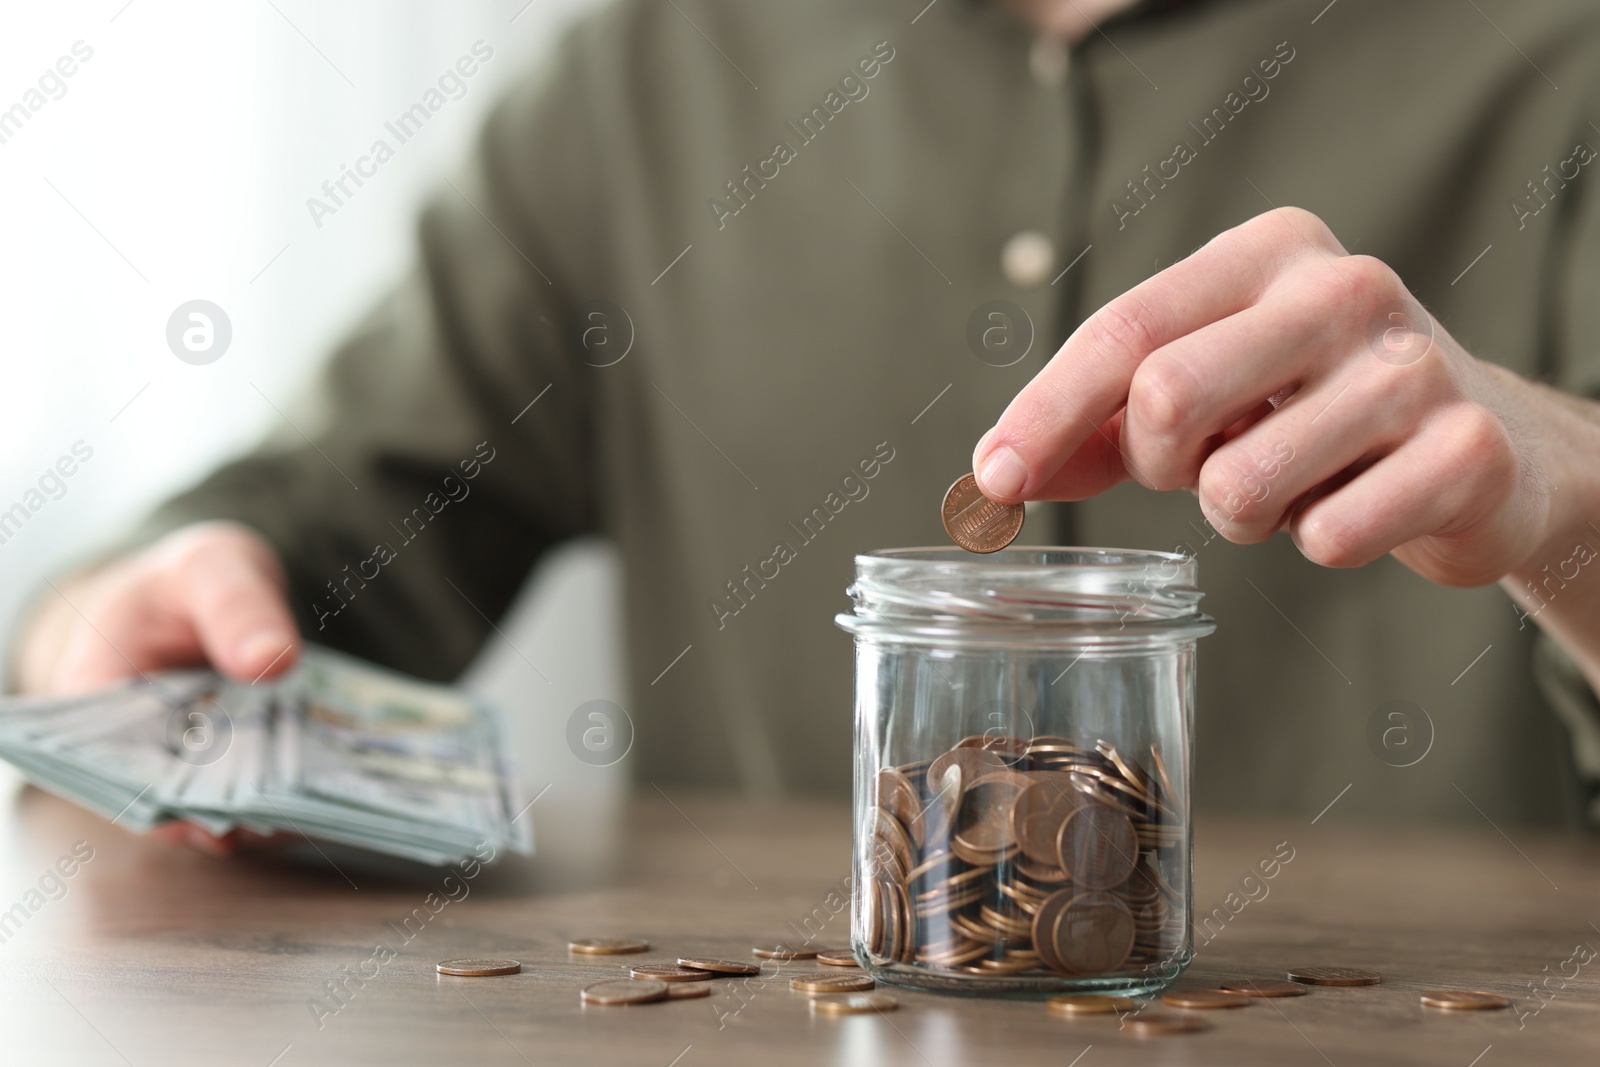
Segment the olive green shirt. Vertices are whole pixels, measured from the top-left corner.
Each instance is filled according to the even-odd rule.
[[[297,436],[271,443],[162,507],[140,538],[204,517],[232,517],[257,527],[283,554],[305,636],[426,677],[450,679],[468,663],[542,554],[568,538],[601,533],[621,546],[636,777],[765,794],[846,790],[851,776],[852,646],[835,625],[859,550],[943,542],[938,503],[983,432],[1086,314],[1224,230],[1280,204],[1315,211],[1350,250],[1383,258],[1474,355],[1588,395],[1600,385],[1600,177],[1589,161],[1600,142],[1600,9],[1584,1],[1239,0],[1146,6],[1116,19],[1063,56],[1002,11],[966,0],[623,0],[578,24],[548,67],[495,109],[469,167],[422,214],[420,265],[337,354]],[[1509,822],[1570,820],[1587,798],[1567,730],[1535,680],[1535,628],[1498,588],[1442,589],[1388,558],[1354,572],[1319,569],[1282,537],[1246,548],[1215,536],[1189,493],[1155,494],[1130,485],[1079,505],[1032,508],[1024,540],[1192,551],[1219,630],[1200,644],[1196,794],[1200,806],[1314,815],[1338,797],[1329,818],[1395,816]],[[1369,744],[1369,719],[1392,699],[1425,708],[1435,735],[1421,763],[1393,768]],[[1569,673],[1547,671],[1571,718],[1594,717],[1594,702]]]

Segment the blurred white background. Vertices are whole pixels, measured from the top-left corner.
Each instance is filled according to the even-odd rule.
[[[106,0],[101,3],[0,5],[0,110],[39,104],[40,78],[77,47],[76,73],[45,86],[43,105],[0,126],[0,201],[6,205],[0,272],[5,417],[0,420],[0,512],[23,500],[47,469],[81,440],[94,455],[0,547],[0,636],[6,637],[40,580],[108,539],[159,498],[251,444],[281,416],[343,332],[405,268],[413,252],[413,221],[418,204],[462,154],[500,91],[548,55],[568,21],[597,0],[451,0],[444,2],[265,0]],[[616,577],[608,550],[590,545],[569,553],[518,608],[509,638],[544,662],[568,665],[550,685],[521,678],[523,659],[507,647],[491,647],[471,674],[472,684],[509,704],[530,789],[556,782],[540,810],[616,793],[621,767],[599,772],[572,759],[563,741],[566,715],[585,699],[621,700],[611,608]],[[306,202],[385,134],[383,126],[414,103],[481,40],[494,56],[336,213],[315,224]],[[178,360],[166,344],[166,323],[177,305],[196,299],[214,301],[232,320],[232,344],[220,361],[199,367]]]

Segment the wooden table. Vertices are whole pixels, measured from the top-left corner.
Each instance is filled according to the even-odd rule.
[[[1206,1015],[1214,1029],[1201,1035],[1140,1040],[1119,1032],[1116,1019],[1056,1019],[1038,1002],[954,998],[899,991],[900,1011],[882,1016],[815,1018],[785,983],[720,982],[713,998],[626,1008],[581,1007],[577,991],[592,980],[625,974],[625,963],[693,952],[748,958],[751,943],[797,936],[789,924],[810,922],[831,945],[847,942],[847,912],[831,918],[828,898],[848,872],[848,818],[843,805],[769,805],[661,794],[648,786],[623,823],[619,864],[572,860],[604,835],[558,805],[544,810],[540,860],[510,862],[446,886],[443,873],[388,869],[346,853],[218,858],[129,834],[65,803],[24,788],[0,817],[0,1033],[8,1061],[53,1064],[613,1064],[689,1067],[718,1063],[981,1064],[1407,1064],[1476,1065],[1594,1063],[1600,1048],[1600,957],[1563,984],[1556,976],[1578,945],[1600,946],[1600,851],[1594,843],[1484,827],[1482,832],[1358,829],[1332,823],[1202,821],[1197,828],[1196,914],[1212,910],[1282,841],[1295,857],[1216,931],[1180,984],[1211,985],[1228,976],[1280,976],[1289,965],[1344,964],[1382,971],[1379,987],[1328,990]],[[1418,992],[1439,987],[1494,989],[1517,1000],[1515,1011],[1451,1013],[1420,1007]],[[447,979],[433,973],[436,960],[481,954],[520,957],[525,972],[509,978]],[[569,936],[643,935],[655,946],[647,956],[568,958]],[[47,873],[81,841],[94,855],[58,885]],[[1551,992],[1542,1007],[1528,986],[1548,977]],[[343,1005],[328,996],[330,981],[344,981]]]

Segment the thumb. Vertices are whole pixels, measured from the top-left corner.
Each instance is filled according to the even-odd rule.
[[[252,532],[229,533],[209,539],[180,556],[173,591],[188,615],[205,657],[222,673],[239,681],[253,682],[282,673],[294,664],[301,643],[283,592],[283,570],[271,549]]]
[[[1058,469],[1048,474],[1036,490],[1029,494],[1031,499],[1061,501],[1077,501],[1095,496],[1130,478],[1131,474],[1119,445],[1124,411],[1118,411],[1090,435]],[[983,483],[988,461],[984,456],[984,448],[990,437],[991,431],[979,442],[974,461],[984,460],[975,469],[980,488],[989,496],[989,488]]]

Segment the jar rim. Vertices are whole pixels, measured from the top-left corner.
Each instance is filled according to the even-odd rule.
[[[1199,611],[1198,566],[1194,556],[1150,550],[1022,545],[979,556],[958,548],[932,547],[887,549],[856,555],[856,581],[849,587],[856,611],[836,618],[839,626],[853,633],[920,642],[977,641],[980,630],[991,640],[1108,645],[1189,640],[1214,630],[1214,621]]]
[[[1097,573],[1108,574],[1163,565],[1180,568],[1190,580],[1194,576],[1196,557],[1189,554],[1142,549],[1126,549],[1088,546],[1009,546],[992,553],[978,554],[954,546],[929,546],[883,549],[856,554],[857,569],[876,566],[877,562],[912,562],[938,566],[951,572],[992,573],[998,568],[1013,567],[1035,573],[1041,570],[1060,572],[1091,568]],[[1037,559],[1023,564],[1017,560],[1029,556],[1074,557]]]

